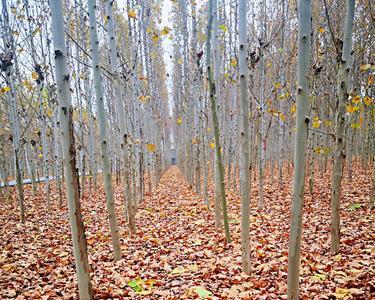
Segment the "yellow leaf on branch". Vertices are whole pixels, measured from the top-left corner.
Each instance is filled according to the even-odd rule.
[[[314,150],[315,153],[320,154],[322,150],[321,147],[317,146],[319,147],[315,147]]]
[[[353,103],[355,104],[359,104],[361,102],[361,98],[358,94],[357,96],[355,96],[352,100]]]
[[[128,17],[130,18],[137,19],[137,13],[133,10],[129,10],[128,13]]]
[[[147,151],[152,153],[153,152],[156,150],[156,145],[154,144],[148,143],[147,145],[146,143]]]
[[[329,120],[325,120],[324,123],[324,125],[328,127],[332,126],[332,122]]]
[[[152,37],[153,44],[154,42],[156,44],[159,40],[160,37],[158,33],[154,33]]]
[[[46,111],[46,115],[50,118],[51,118],[53,114],[53,110],[50,108],[49,107]]]
[[[170,32],[170,28],[168,26],[164,26],[160,33],[162,35],[168,35]]]
[[[39,74],[36,72],[32,72],[31,76],[33,80],[37,80],[39,78]]]
[[[225,26],[227,25],[222,24],[223,25],[219,25],[219,29],[223,31],[225,34],[228,30],[229,29]]]
[[[370,69],[371,68],[371,64],[364,64],[360,66],[360,71],[366,71]]]
[[[318,119],[319,120],[314,120],[312,124],[312,127],[316,129],[319,128],[322,122],[322,121]]]
[[[354,123],[353,122],[350,126],[352,127],[350,128],[356,129],[360,129],[361,128],[361,124],[357,122]]]
[[[346,111],[349,113],[353,113],[359,110],[359,107],[357,106],[353,106],[349,104],[348,106],[347,104]]]
[[[367,85],[370,86],[374,84],[375,82],[375,76],[373,75],[369,75],[367,81]]]
[[[197,145],[199,142],[199,140],[195,137],[193,138],[192,139],[192,143],[193,145]]]
[[[142,102],[144,103],[149,100],[150,96],[146,95],[142,95],[138,96],[138,99]]]
[[[372,98],[368,96],[365,96],[363,101],[367,106],[371,106],[372,102]]]
[[[296,112],[296,105],[293,104],[290,109],[290,112],[293,114],[297,113]]]

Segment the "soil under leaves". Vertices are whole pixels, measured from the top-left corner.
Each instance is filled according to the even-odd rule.
[[[127,230],[121,186],[116,186],[116,194],[123,259],[117,262],[112,261],[111,246],[103,188],[90,195],[87,190],[82,201],[83,214],[86,230],[92,281],[96,299],[192,299],[196,298],[217,299],[286,299],[287,260],[292,174],[285,173],[284,185],[280,186],[277,180],[271,181],[270,171],[266,175],[265,194],[266,208],[262,211],[257,210],[258,192],[257,183],[253,179],[251,218],[252,275],[248,276],[241,272],[240,235],[240,203],[237,188],[227,190],[231,232],[234,241],[229,245],[225,244],[223,231],[215,228],[213,211],[208,211],[202,198],[192,191],[176,167],[172,167],[164,175],[158,187],[140,204],[137,216],[137,235],[130,237]],[[370,186],[370,173],[358,167],[354,170],[353,182],[344,179],[341,206],[342,252],[334,257],[330,253],[330,186],[330,172],[316,174],[315,189],[312,195],[307,191],[305,196],[301,272],[301,299],[375,299],[375,245],[374,211],[368,209],[368,197]],[[0,203],[0,299],[77,299],[78,295],[66,205],[58,207],[58,193],[53,193],[53,211],[47,212],[42,185],[36,197],[32,195],[31,186],[26,186],[27,221],[25,225],[19,223],[16,199],[12,204]],[[210,196],[213,201],[213,190],[210,184]]]

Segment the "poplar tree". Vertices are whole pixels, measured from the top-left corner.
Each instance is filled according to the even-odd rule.
[[[248,73],[248,69],[246,57],[247,55],[247,35],[246,0],[239,0],[238,12],[239,22],[239,71],[240,97],[241,137],[240,181],[241,197],[241,234],[242,268],[244,273],[250,273],[250,213],[249,209],[250,203],[250,187],[249,156],[249,101],[247,81]]]
[[[331,228],[331,249],[333,253],[338,254],[340,247],[340,192],[344,163],[345,136],[346,114],[346,106],[349,95],[348,90],[349,75],[351,63],[352,39],[353,25],[355,5],[355,0],[348,0],[346,6],[346,13],[342,53],[339,61],[338,80],[338,91],[336,123],[335,146],[332,175],[331,208],[332,213]]]
[[[220,142],[219,121],[218,123],[217,108],[216,103],[215,84],[213,79],[211,59],[211,40],[212,22],[214,17],[212,12],[213,10],[214,1],[218,0],[209,0],[208,17],[207,33],[206,50],[206,64],[208,80],[209,90],[209,95],[212,118],[213,127],[214,131],[215,149],[215,157],[216,171],[218,172],[219,186],[219,196],[221,200],[225,234],[226,242],[229,243],[231,242],[230,232],[225,191],[224,172]]]
[[[106,124],[106,119],[104,105],[104,99],[101,70],[99,58],[99,43],[97,31],[96,8],[95,0],[88,0],[89,28],[90,26],[90,42],[92,53],[92,64],[96,99],[98,120],[102,166],[102,170],[106,199],[106,203],[108,214],[114,258],[116,261],[121,259],[121,252],[119,236],[113,191],[111,170],[109,157]]]
[[[79,183],[76,165],[76,157],[74,137],[73,118],[73,108],[71,102],[70,79],[65,38],[63,12],[61,0],[51,0],[50,4],[52,24],[53,45],[54,51],[55,69],[57,88],[57,94],[59,105],[59,119],[61,134],[61,140],[63,151],[64,169],[66,181],[66,188],[68,203],[69,217],[73,246],[73,250],[78,282],[78,287],[80,299],[93,299],[93,295],[90,278],[87,250],[87,244],[80,206]]]
[[[298,0],[298,48],[297,71],[297,107],[296,132],[294,150],[294,169],[291,216],[288,259],[288,278],[287,282],[288,288],[288,300],[299,299],[299,286],[300,259],[301,249],[302,227],[303,204],[304,196],[305,169],[306,149],[309,119],[307,115],[308,109],[309,85],[308,77],[310,56],[311,11],[311,0]]]

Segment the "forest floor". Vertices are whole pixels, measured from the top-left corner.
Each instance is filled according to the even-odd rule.
[[[117,262],[112,261],[111,245],[106,214],[104,193],[102,187],[94,194],[86,193],[82,201],[93,287],[96,299],[192,299],[196,298],[219,299],[285,299],[286,291],[288,244],[292,176],[286,173],[284,187],[270,180],[269,171],[265,185],[265,209],[260,212],[257,208],[258,195],[257,183],[253,180],[251,218],[252,275],[241,274],[240,233],[240,202],[237,191],[228,190],[229,217],[233,243],[225,245],[223,231],[214,227],[214,211],[208,211],[202,198],[194,194],[176,167],[172,167],[164,175],[158,187],[140,204],[137,216],[137,235],[129,237],[125,220],[120,186],[115,187],[122,246],[123,259]],[[368,209],[368,197],[370,186],[370,174],[356,167],[352,183],[345,179],[343,183],[341,219],[342,239],[341,254],[334,256],[330,254],[330,172],[316,175],[315,189],[312,195],[306,192],[304,212],[301,272],[301,299],[375,299],[375,245],[374,212]],[[32,195],[31,186],[26,186],[27,222],[23,225],[19,223],[17,203],[0,204],[0,299],[78,299],[67,209],[66,205],[58,207],[58,193],[53,193],[53,210],[47,213],[41,185],[37,198]],[[209,194],[213,199],[212,185]]]

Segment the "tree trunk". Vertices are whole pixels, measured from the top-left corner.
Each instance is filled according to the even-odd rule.
[[[209,90],[211,111],[212,115],[212,119],[214,132],[216,163],[217,170],[218,174],[219,184],[219,189],[222,207],[224,226],[226,240],[227,244],[231,242],[231,238],[230,233],[226,199],[225,191],[224,174],[221,151],[220,142],[220,136],[216,102],[215,95],[215,84],[212,77],[211,52],[211,33],[213,16],[212,9],[214,2],[217,7],[217,0],[209,0],[209,8],[207,32],[206,49],[206,60],[208,79]]]
[[[61,0],[54,0],[50,2],[52,20],[53,42],[55,57],[55,71],[57,83],[57,93],[59,104],[59,111],[64,162],[69,213],[69,217],[73,244],[73,249],[77,274],[80,299],[91,299],[93,298],[89,272],[89,268],[87,252],[87,246],[84,226],[81,214],[78,176],[76,168],[74,138],[73,129],[72,112],[67,55],[64,31],[64,24]]]
[[[299,282],[300,260],[302,229],[303,202],[304,196],[305,168],[306,150],[306,146],[308,131],[308,126],[309,120],[307,116],[308,110],[309,87],[308,76],[309,71],[310,51],[311,15],[311,0],[298,0],[298,49],[297,72],[297,104],[296,131],[294,155],[294,172],[292,201],[291,224],[290,229],[288,261],[288,278],[287,282],[288,300],[299,299]]]
[[[122,160],[124,164],[124,192],[126,200],[128,216],[128,223],[130,234],[134,234],[136,232],[135,221],[135,213],[136,209],[133,197],[131,197],[130,188],[130,175],[128,171],[130,162],[129,157],[128,150],[129,144],[126,132],[126,121],[124,112],[124,108],[118,73],[118,64],[116,44],[115,33],[115,26],[113,12],[113,0],[108,0],[106,5],[108,26],[108,40],[110,51],[110,58],[111,70],[112,74],[115,84],[115,91],[116,105],[118,116],[117,115],[120,132],[120,139],[122,154]]]
[[[16,175],[16,183],[18,194],[20,213],[20,219],[21,223],[25,223],[25,210],[23,190],[23,181],[22,174],[23,176],[22,155],[22,146],[20,132],[19,114],[17,102],[16,91],[14,84],[13,71],[13,58],[15,55],[15,49],[13,40],[13,36],[9,22],[9,17],[7,7],[7,0],[2,0],[3,26],[2,35],[5,36],[5,52],[1,60],[2,70],[5,74],[5,85],[9,87],[10,91],[5,94],[9,109],[9,119],[11,124],[12,134],[12,140],[14,155],[14,159]]]
[[[354,16],[355,4],[355,0],[347,0],[347,10],[345,22],[344,39],[342,50],[342,55],[338,72],[338,97],[336,123],[335,147],[332,177],[331,206],[331,250],[334,254],[339,252],[340,248],[340,191],[343,169],[345,142],[345,123],[346,105],[348,97],[348,88],[350,65],[352,46],[352,37]]]
[[[250,270],[250,214],[249,210],[250,202],[250,185],[249,162],[249,111],[247,79],[247,74],[248,70],[246,58],[247,54],[246,5],[246,0],[239,0],[238,14],[239,20],[238,24],[239,38],[239,63],[240,97],[241,139],[240,178],[241,200],[241,240],[242,262],[242,268],[243,272],[249,274]]]
[[[102,171],[108,214],[112,243],[114,254],[114,260],[121,260],[121,252],[119,236],[113,191],[111,169],[109,158],[106,125],[106,119],[104,105],[104,100],[102,84],[102,79],[99,58],[99,43],[97,31],[96,16],[96,7],[95,0],[89,0],[88,3],[89,18],[90,34],[90,41],[92,52],[92,64],[94,81],[96,97],[99,129],[102,164]]]

